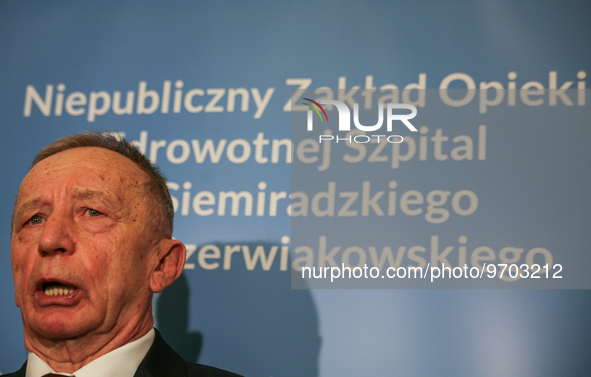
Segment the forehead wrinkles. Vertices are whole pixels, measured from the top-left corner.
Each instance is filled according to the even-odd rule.
[[[121,208],[126,204],[139,204],[141,198],[146,199],[146,186],[151,178],[139,167],[125,157],[104,149],[78,148],[58,153],[41,161],[31,169],[24,179],[19,190],[13,209],[13,224],[19,214],[39,205],[44,199],[48,199],[56,194],[44,191],[45,186],[58,191],[62,188],[72,187],[61,193],[70,194],[76,198],[100,201],[113,207],[116,203]],[[55,186],[55,182],[59,182],[60,186]]]
[[[76,148],[57,153],[41,161],[30,170],[23,183],[30,180],[33,186],[38,181],[52,180],[64,178],[71,180],[73,184],[86,188],[92,188],[95,184],[103,190],[107,189],[114,192],[121,188],[124,192],[133,187],[141,187],[149,178],[148,174],[126,157],[115,152],[100,148],[83,147],[85,148]]]

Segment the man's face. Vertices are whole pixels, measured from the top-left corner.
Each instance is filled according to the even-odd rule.
[[[148,175],[131,161],[116,153],[102,148],[86,147],[64,151],[42,160],[30,171],[21,184],[16,205],[11,244],[11,263],[14,279],[16,304],[21,309],[26,337],[46,339],[68,339],[89,334],[103,334],[116,331],[124,324],[136,321],[150,310],[149,276],[159,261],[149,226],[152,218],[143,184],[149,179]]]

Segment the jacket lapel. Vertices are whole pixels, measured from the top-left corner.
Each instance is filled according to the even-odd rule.
[[[155,338],[152,346],[140,364],[134,376],[135,377],[160,377],[164,376],[169,377],[182,377],[186,376],[186,369],[184,360],[164,341],[160,333],[155,328]]]

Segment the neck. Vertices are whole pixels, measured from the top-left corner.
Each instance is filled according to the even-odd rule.
[[[127,323],[124,327],[118,328],[117,326],[105,333],[88,333],[75,338],[67,339],[47,339],[28,335],[25,329],[25,347],[44,361],[56,372],[72,374],[89,363],[110,352],[122,346],[140,338],[148,333],[153,326],[154,321],[151,312],[148,316],[135,323]]]

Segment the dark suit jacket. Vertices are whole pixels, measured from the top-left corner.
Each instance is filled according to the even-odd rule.
[[[163,339],[157,329],[154,342],[147,354],[139,366],[134,377],[240,377],[240,376],[220,369],[184,361]],[[21,369],[14,373],[3,375],[3,377],[25,377],[26,369],[26,362]]]

